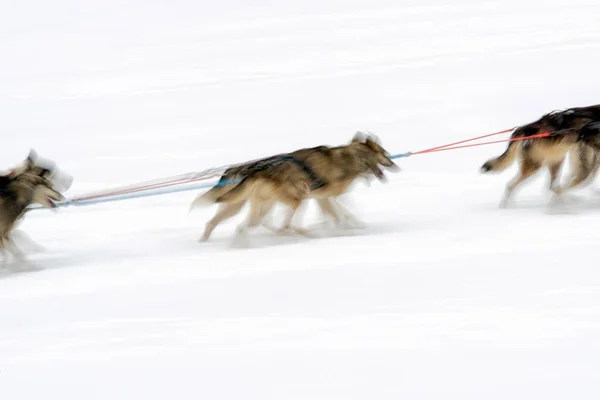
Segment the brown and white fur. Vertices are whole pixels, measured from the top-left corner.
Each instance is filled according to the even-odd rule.
[[[14,228],[16,223],[23,215],[28,207],[35,203],[39,204],[45,207],[55,207],[55,202],[64,200],[64,198],[59,192],[52,188],[52,184],[48,179],[29,172],[22,172],[14,176],[8,182],[4,182],[4,186],[0,192],[0,247],[5,251],[5,256],[4,261],[7,262],[8,258],[6,255],[7,252],[20,259],[23,259],[23,253],[14,244],[10,235]]]
[[[26,175],[30,177],[35,176],[43,179],[44,184],[38,187],[33,193],[31,204],[38,204],[55,209],[54,201],[57,193],[62,197],[60,193],[68,190],[72,183],[72,178],[63,172],[58,170],[52,162],[41,160],[36,151],[31,149],[28,155],[23,162],[19,166],[12,168],[5,174],[0,176],[0,195],[10,193],[14,194],[14,182],[22,182],[22,176]],[[30,207],[24,207],[13,224],[13,226],[8,232],[6,237],[1,239],[12,245],[13,252],[17,250],[12,237],[20,236],[23,241],[27,242],[29,246],[38,250],[42,250],[42,247],[29,238],[25,233],[15,228],[17,223],[24,218],[25,214],[30,211]]]
[[[549,189],[558,196],[594,178],[599,166],[595,163],[590,164],[589,160],[595,158],[597,152],[585,143],[577,141],[576,136],[566,133],[573,129],[577,129],[591,122],[600,121],[600,105],[572,108],[562,111],[556,111],[545,115],[533,122],[519,127],[512,133],[511,138],[525,138],[544,133],[550,133],[547,137],[520,140],[510,142],[505,152],[498,157],[488,160],[480,169],[484,173],[505,171],[517,158],[519,162],[519,170],[517,174],[507,185],[500,206],[505,208],[511,199],[515,189],[545,166],[550,171],[550,178]],[[570,157],[571,177],[566,186],[560,187],[557,183],[560,171],[568,153]]]
[[[251,209],[248,221],[238,227],[237,234],[242,234],[250,227],[255,227],[262,222],[267,214],[278,201],[291,208],[279,233],[291,230],[291,222],[302,201],[311,198],[315,199],[322,211],[338,222],[340,217],[336,211],[339,206],[334,199],[343,194],[356,179],[368,175],[374,175],[381,180],[386,179],[379,165],[395,171],[399,169],[389,157],[388,153],[371,137],[358,132],[350,143],[344,146],[332,147],[321,146],[316,148],[304,149],[292,153],[294,160],[277,161],[277,159],[246,172],[240,183],[225,191],[215,188],[196,198],[192,204],[191,208],[197,207],[203,204],[221,204],[217,214],[207,223],[202,241],[208,240],[212,232],[221,222],[236,215],[249,200]],[[295,228],[296,232],[307,233],[303,229]],[[315,186],[315,179],[319,180],[322,185]],[[344,214],[349,215],[348,211],[344,209]]]

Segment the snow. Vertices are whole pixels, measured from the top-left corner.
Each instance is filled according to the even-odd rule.
[[[495,175],[480,175],[480,164],[503,151],[504,143],[399,159],[401,170],[385,183],[360,184],[342,200],[368,227],[354,231],[318,230],[319,238],[277,237],[265,229],[252,232],[247,247],[231,246],[235,228],[247,211],[217,228],[208,244],[197,242],[215,207],[187,212],[197,191],[83,207],[31,212],[19,228],[45,249],[28,253],[29,271],[5,270],[0,275],[0,399],[8,399],[345,399],[596,399],[600,394],[600,276],[596,263],[600,202],[593,185],[573,193],[566,208],[549,208],[546,171],[518,191],[513,208],[498,208],[504,186],[516,169]],[[0,120],[2,169],[20,162],[32,147],[74,177],[70,195],[233,163],[308,146],[346,143],[357,130],[372,130],[392,153],[414,151],[496,131],[530,121],[551,110],[597,103],[597,74],[600,34],[597,21],[600,5],[591,0],[543,1],[337,0],[213,2],[184,0],[85,3],[73,0],[39,1],[6,2],[0,13]],[[310,227],[320,220],[311,202],[303,222]]]

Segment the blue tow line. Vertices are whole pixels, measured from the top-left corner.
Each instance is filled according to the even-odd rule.
[[[389,158],[392,159],[403,158],[408,157],[412,155],[412,152],[408,152],[406,153],[402,153],[395,155],[390,156]]]

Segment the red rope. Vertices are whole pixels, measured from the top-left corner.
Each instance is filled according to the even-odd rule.
[[[96,192],[87,195],[73,198],[75,201],[88,200],[118,195],[133,193],[145,190],[156,189],[188,183],[191,183],[215,177],[220,177],[223,171],[230,167],[245,164],[241,163],[239,164],[234,164],[226,165],[216,168],[209,169],[199,173],[189,173],[140,183],[135,185],[131,185],[113,189],[109,191]],[[259,161],[262,159],[256,159],[255,161]]]
[[[431,148],[417,152],[411,153],[413,154],[417,154],[436,151],[440,149],[460,144],[481,139],[492,136],[494,136],[510,132],[511,132],[516,128],[511,128],[505,130],[472,138],[452,143],[444,145]],[[461,147],[456,147],[459,148]]]
[[[74,197],[73,200],[77,201],[88,200],[125,194],[133,193],[145,190],[155,189],[178,185],[185,183],[190,183],[199,181],[221,175],[219,174],[214,174],[199,177],[194,179],[192,178],[187,178],[175,179],[163,182],[153,184],[139,185],[132,186],[127,188],[111,190],[112,191],[106,191],[79,197]]]
[[[452,144],[464,143],[472,140],[467,140],[443,146],[440,146],[411,153],[412,155],[417,154],[422,154],[426,153],[458,149],[463,148],[473,147],[486,145],[498,143],[518,141],[529,139],[533,139],[546,137],[550,135],[549,131],[540,134],[524,137],[520,137],[512,138],[501,140],[479,143],[467,145],[448,147],[454,145]]]

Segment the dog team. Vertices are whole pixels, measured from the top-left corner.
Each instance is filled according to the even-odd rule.
[[[351,213],[337,202],[336,198],[347,192],[352,184],[360,178],[386,180],[382,167],[391,171],[400,171],[375,135],[357,132],[349,143],[341,146],[321,146],[301,149],[230,167],[224,171],[218,183],[211,189],[195,198],[189,210],[218,203],[217,213],[206,224],[201,241],[208,241],[216,226],[239,213],[247,202],[250,206],[249,217],[236,228],[236,236],[244,235],[248,229],[261,225],[279,234],[289,233],[310,234],[304,228],[292,226],[292,220],[303,201],[314,199],[324,215],[331,217],[335,224],[342,227],[360,223]],[[484,163],[480,170],[484,173],[505,171],[516,159],[519,164],[518,174],[507,184],[500,206],[507,206],[516,188],[545,166],[550,172],[550,190],[557,196],[593,180],[600,167],[600,104],[551,112],[528,124],[517,127],[510,136],[512,140],[503,154]],[[0,247],[5,252],[5,262],[10,254],[21,260],[24,254],[14,245],[12,238],[16,224],[24,217],[31,205],[36,204],[49,208],[56,208],[56,202],[64,201],[63,193],[71,186],[72,180],[63,174],[52,164],[42,165],[36,152],[32,150],[21,165],[0,176]],[[283,203],[289,210],[280,228],[273,227],[265,219],[277,203]],[[559,186],[557,180],[566,155],[570,155],[571,177],[564,187]],[[542,134],[547,136],[527,139]]]

